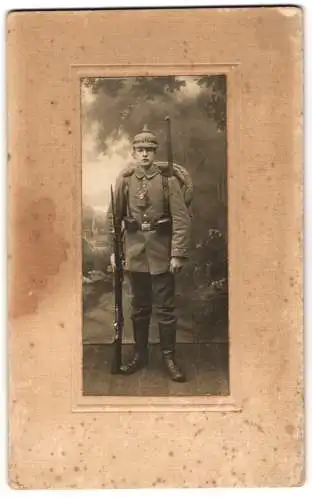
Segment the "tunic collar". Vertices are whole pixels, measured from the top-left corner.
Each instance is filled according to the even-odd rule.
[[[145,177],[148,179],[150,179],[157,175],[159,172],[159,168],[153,163],[148,169],[144,169],[142,166],[138,165],[136,166],[135,170],[135,174],[138,179],[141,179]]]

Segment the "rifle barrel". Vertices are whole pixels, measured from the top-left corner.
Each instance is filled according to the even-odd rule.
[[[113,187],[111,185],[111,205],[113,229],[113,244],[115,260],[115,268],[113,269],[115,302],[115,311],[114,328],[115,332],[114,337],[112,358],[111,365],[111,374],[116,374],[120,372],[122,348],[122,338],[124,322],[123,319],[123,302],[122,298],[123,289],[122,291],[123,279],[123,268],[121,250],[121,229],[117,224]]]
[[[173,158],[172,143],[171,128],[171,124],[170,117],[168,116],[166,117],[167,127],[167,156],[169,171],[172,176],[173,166]]]

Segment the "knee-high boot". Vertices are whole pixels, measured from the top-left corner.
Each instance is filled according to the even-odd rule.
[[[120,370],[121,374],[126,375],[130,375],[136,372],[146,366],[148,362],[148,342],[149,330],[150,318],[138,318],[132,320],[133,327],[134,343],[135,341],[133,356],[129,362],[121,366]]]
[[[175,358],[176,332],[176,324],[167,324],[159,323],[160,347],[162,352],[164,365],[166,371],[169,375],[172,380],[178,382],[185,382],[186,379],[184,374],[181,370],[176,363]]]

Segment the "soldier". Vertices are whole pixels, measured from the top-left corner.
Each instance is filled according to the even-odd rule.
[[[160,167],[161,163],[154,162],[158,143],[154,134],[145,127],[142,132],[136,135],[133,141],[133,157],[136,162],[118,175],[115,188],[116,217],[119,225],[123,223],[125,230],[124,252],[125,256],[125,269],[128,273],[132,292],[132,318],[134,341],[134,352],[131,361],[120,368],[124,375],[132,374],[146,366],[148,362],[148,345],[149,327],[153,303],[158,321],[160,345],[166,370],[172,380],[179,382],[185,382],[185,376],[175,361],[176,321],[174,300],[175,286],[175,274],[181,270],[188,257],[190,233],[190,218],[177,177],[168,175],[168,165]],[[114,257],[112,253],[111,263],[114,268]]]

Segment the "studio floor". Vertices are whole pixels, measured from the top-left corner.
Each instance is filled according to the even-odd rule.
[[[107,395],[114,396],[181,396],[220,395],[225,396],[229,394],[228,368],[228,344],[221,344],[217,343],[211,344],[198,343],[194,344],[178,344],[176,358],[185,371],[187,378],[186,383],[177,383],[170,380],[163,371],[161,355],[158,344],[151,344],[149,350],[149,363],[146,368],[130,376],[110,375],[110,365],[112,354],[112,344],[85,344],[83,351],[83,387],[84,395],[103,396]],[[131,353],[132,345],[128,344],[123,347],[123,357],[127,358]]]

